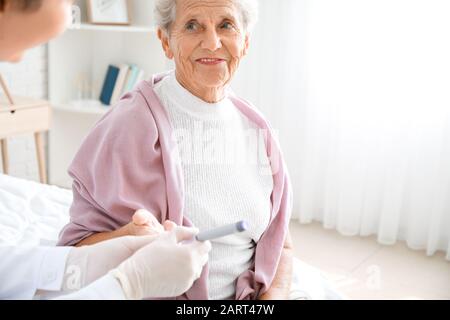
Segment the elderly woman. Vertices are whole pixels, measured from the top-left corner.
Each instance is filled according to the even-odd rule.
[[[74,201],[71,211],[71,223],[62,231],[60,245],[86,245],[125,235],[140,235],[154,232],[152,217],[133,217],[133,212],[141,208],[151,211],[159,222],[169,219],[183,225],[194,226],[204,230],[246,219],[251,227],[247,232],[214,240],[209,263],[204,269],[201,277],[181,299],[289,299],[292,268],[292,257],[288,229],[291,206],[291,192],[287,172],[271,130],[264,118],[248,103],[236,97],[229,88],[229,84],[249,46],[251,29],[256,20],[257,6],[254,0],[157,0],[155,9],[159,37],[166,56],[175,61],[176,69],[143,82],[134,91],[123,96],[119,103],[99,122],[84,142],[69,170],[73,180]]]

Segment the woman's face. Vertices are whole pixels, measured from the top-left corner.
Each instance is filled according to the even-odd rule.
[[[182,78],[182,81],[193,87],[209,87],[213,88],[222,87],[230,81],[236,70],[242,57],[246,54],[248,47],[248,37],[243,29],[239,10],[231,0],[177,0],[176,17],[170,28],[170,33],[168,38],[160,31],[160,35],[167,58],[175,60],[177,76]]]
[[[23,11],[11,3],[16,0],[7,0],[3,11],[0,11],[0,61],[6,61],[15,62],[20,61],[23,55],[26,50],[41,44],[45,43],[63,32],[68,25],[71,19],[71,7],[74,1],[72,0],[42,0],[41,6],[36,10]]]

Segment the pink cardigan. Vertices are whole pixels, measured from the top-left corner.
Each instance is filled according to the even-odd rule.
[[[94,233],[113,231],[127,224],[136,210],[143,208],[151,212],[161,221],[169,219],[180,225],[191,226],[190,221],[183,216],[184,196],[183,176],[177,150],[176,141],[172,140],[172,128],[164,109],[152,87],[167,74],[152,76],[151,82],[144,81],[133,91],[123,96],[119,103],[98,122],[83,143],[69,169],[69,173],[74,180],[73,185],[74,200],[70,210],[71,222],[61,231],[59,245],[74,245]],[[255,108],[237,97],[231,96],[232,101],[241,112],[266,132],[266,147],[273,173],[274,185],[272,196],[272,211],[269,225],[258,242],[252,269],[245,272],[237,279],[235,299],[255,299],[268,290],[274,278],[288,229],[292,203],[291,189],[288,174],[277,142],[273,137],[273,132],[269,125]],[[195,282],[191,289],[178,299],[204,300],[208,298],[207,284],[208,266],[205,266],[200,279]]]

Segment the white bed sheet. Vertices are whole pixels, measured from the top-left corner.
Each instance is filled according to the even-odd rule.
[[[73,198],[71,190],[45,185],[0,174],[0,245],[22,245],[33,246],[38,245],[51,246],[56,244],[60,230],[69,222],[69,209]],[[333,287],[329,281],[323,276],[319,270],[295,258],[294,265],[294,277],[291,290],[291,299],[339,299],[343,298]]]
[[[0,244],[5,245],[55,245],[57,241],[59,233],[63,226],[67,224],[69,220],[69,210],[72,199],[72,192],[68,190],[24,180],[0,174]]]

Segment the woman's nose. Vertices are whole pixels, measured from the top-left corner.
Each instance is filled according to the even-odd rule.
[[[202,41],[202,48],[205,49],[212,51],[216,51],[222,47],[221,37],[217,34],[216,30],[209,30],[204,33],[204,38]]]

